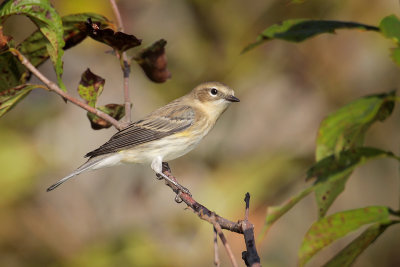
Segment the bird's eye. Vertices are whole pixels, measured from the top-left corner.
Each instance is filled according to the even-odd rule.
[[[218,92],[219,91],[215,88],[212,88],[210,92],[212,94],[210,95],[216,96]]]

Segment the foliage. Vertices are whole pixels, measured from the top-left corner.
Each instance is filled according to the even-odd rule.
[[[392,114],[397,98],[394,91],[387,93],[367,96],[354,101],[327,116],[322,122],[318,131],[315,156],[317,161],[307,172],[307,179],[316,178],[314,185],[304,190],[290,199],[282,206],[274,207],[269,207],[262,236],[264,236],[275,222],[298,203],[302,199],[314,190],[318,208],[319,220],[314,223],[306,234],[299,251],[299,265],[303,266],[319,251],[336,240],[365,225],[375,223],[329,261],[325,266],[350,266],[358,256],[390,226],[399,222],[399,212],[392,212],[389,207],[377,206],[339,212],[325,217],[329,208],[335,200],[344,190],[347,181],[356,167],[360,166],[373,159],[380,157],[393,158],[400,162],[400,157],[396,156],[391,152],[372,147],[364,147],[364,139],[371,125],[378,121],[384,121]],[[394,41],[399,46],[392,50],[392,58],[400,66],[400,21],[396,16],[391,15],[382,19],[378,27],[352,22],[297,19],[287,20],[269,27],[258,36],[256,41],[242,50],[246,52],[270,40],[279,39],[292,42],[301,42],[323,33],[333,33],[338,29],[357,29],[380,32],[383,36]],[[291,1],[296,4],[303,1]]]
[[[0,69],[3,74],[0,79],[0,117],[10,110],[34,88],[45,88],[41,85],[26,84],[30,74],[29,70],[10,52],[9,48],[17,48],[20,53],[26,57],[33,66],[37,67],[49,58],[52,60],[60,88],[66,92],[62,79],[63,66],[62,59],[64,50],[76,46],[88,36],[97,41],[105,44],[114,49],[119,53],[137,46],[141,45],[141,40],[132,35],[113,30],[117,27],[105,17],[95,13],[84,13],[67,15],[61,18],[48,0],[22,0],[17,2],[9,0],[4,2],[0,7]],[[3,36],[2,26],[8,17],[17,14],[23,14],[30,18],[39,28],[25,39],[21,44],[15,45],[11,37]],[[78,91],[88,105],[94,107],[119,121],[125,114],[125,107],[121,104],[108,104],[104,106],[97,107],[96,102],[103,89],[88,85],[83,82],[85,76],[90,75],[85,71]],[[146,60],[146,68],[140,63],[146,73],[153,72],[162,72],[157,74],[148,77],[155,82],[164,82],[171,76],[166,68],[165,41],[158,41],[156,49],[157,56],[151,61]],[[88,111],[88,117],[93,129],[109,128],[111,124]],[[134,58],[141,58],[142,52]],[[104,84],[105,79],[98,77]]]

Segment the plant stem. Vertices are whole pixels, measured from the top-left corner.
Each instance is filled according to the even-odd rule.
[[[122,52],[120,55],[118,51],[116,51],[116,53],[120,60],[120,64],[123,74],[124,85],[123,86],[124,97],[125,113],[125,121],[126,127],[132,121],[131,114],[131,104],[130,95],[129,84],[130,66],[126,52]],[[124,32],[124,27],[120,12],[116,3],[115,0],[110,0],[110,3],[112,7],[113,11],[114,14],[117,20],[118,30],[122,32]]]
[[[61,96],[65,99],[74,104],[92,113],[110,123],[119,130],[123,128],[119,122],[112,117],[105,113],[97,109],[92,107],[81,101],[71,96],[67,93],[62,90],[58,85],[51,81],[45,76],[35,67],[28,61],[28,59],[17,50],[10,47],[10,52],[18,58],[22,64],[26,67],[40,80],[48,87],[48,89],[56,93]]]

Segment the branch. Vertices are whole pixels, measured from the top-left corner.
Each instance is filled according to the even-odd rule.
[[[254,234],[254,225],[250,222],[248,220],[249,214],[249,210],[250,194],[248,193],[247,192],[244,200],[246,204],[245,214],[245,218],[242,224],[243,233],[246,246],[246,251],[242,251],[242,258],[245,262],[247,266],[255,267],[259,267],[261,266],[259,257],[256,248]]]
[[[228,243],[226,238],[222,231],[221,227],[218,223],[214,222],[214,228],[217,232],[219,237],[220,237],[221,241],[223,244],[231,261],[233,267],[238,267],[236,260],[233,254],[229,244]]]
[[[119,130],[123,129],[122,125],[116,120],[112,117],[105,113],[97,109],[92,107],[81,101],[71,96],[67,93],[62,90],[58,85],[51,81],[45,76],[35,67],[28,61],[28,59],[17,50],[10,47],[9,51],[20,60],[20,62],[40,80],[47,86],[49,90],[54,92],[70,102],[101,118],[110,123]]]
[[[247,192],[245,200],[246,203],[245,220],[240,220],[236,222],[233,222],[218,215],[199,203],[193,199],[191,195],[183,192],[176,186],[165,179],[165,183],[176,193],[179,200],[184,202],[199,218],[208,222],[214,226],[218,234],[222,233],[222,229],[224,229],[244,235],[247,251],[242,252],[242,257],[247,266],[256,267],[260,267],[260,259],[256,249],[254,235],[254,225],[248,221],[249,211],[249,204],[250,196]],[[162,172],[172,180],[177,181],[175,177],[173,176],[167,162],[163,162]],[[220,234],[221,241],[224,242],[224,241]]]
[[[179,188],[165,180],[166,183],[189,208],[200,217],[200,219],[204,220],[210,223],[210,224],[214,224],[214,220],[220,225],[222,229],[224,229],[241,234],[243,234],[242,226],[241,225],[241,221],[233,222],[218,215],[208,209],[204,206],[199,203],[195,200],[187,193],[181,192]],[[163,165],[163,173],[168,176],[171,180],[177,181],[175,177],[172,174],[168,164],[164,162]]]
[[[214,264],[216,267],[220,267],[220,262],[218,250],[218,241],[217,237],[218,237],[216,228],[214,227],[213,228],[214,236],[213,234],[214,249]]]
[[[126,52],[122,52],[121,56],[118,51],[116,51],[117,57],[118,57],[120,61],[120,65],[123,73],[124,85],[123,90],[124,94],[125,114],[125,124],[129,124],[131,121],[131,104],[130,97],[129,84],[130,66]],[[110,3],[112,7],[115,18],[116,16],[119,31],[124,32],[124,28],[120,12],[116,3],[115,0],[110,0]]]

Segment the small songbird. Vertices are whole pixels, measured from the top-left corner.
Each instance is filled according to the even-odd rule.
[[[173,183],[181,189],[185,189],[183,187],[162,173],[162,163],[182,156],[192,150],[213,127],[220,116],[227,108],[231,102],[239,102],[240,100],[234,96],[234,91],[224,84],[217,82],[207,82],[199,85],[187,94],[156,110],[144,118],[131,124],[111,137],[110,140],[98,148],[86,154],[85,157],[89,157],[89,160],[73,172],[60,180],[56,183],[48,188],[47,191],[51,191],[69,179],[87,170],[92,170],[117,165],[123,163],[144,163],[151,164],[151,168],[165,179]]]

